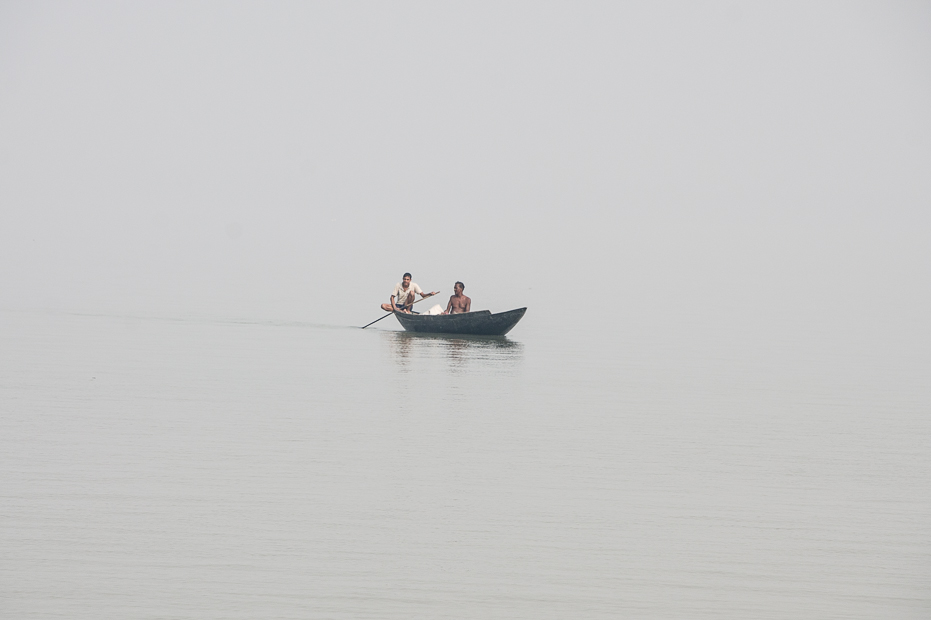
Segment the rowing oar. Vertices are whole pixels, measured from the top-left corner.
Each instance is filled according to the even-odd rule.
[[[364,329],[379,321],[392,315],[394,313],[389,313],[370,323],[361,328]],[[411,305],[418,303],[423,300],[434,295],[430,295],[426,297],[423,297],[419,300],[415,300]],[[442,291],[438,291],[434,294],[440,293]]]

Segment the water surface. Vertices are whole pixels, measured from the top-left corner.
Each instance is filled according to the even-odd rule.
[[[730,332],[689,340],[650,330],[560,329],[534,322],[532,311],[507,339],[428,337],[393,331],[303,324],[4,312],[0,334],[0,606],[10,618],[777,618],[926,618],[931,616],[931,405],[928,358],[921,349],[846,346],[813,338],[754,340]]]

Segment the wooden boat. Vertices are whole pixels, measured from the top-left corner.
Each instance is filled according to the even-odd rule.
[[[441,315],[410,314],[399,312],[394,313],[402,327],[410,332],[444,334],[483,335],[484,336],[502,336],[509,332],[520,320],[524,315],[527,307],[494,314],[487,310],[459,314]]]

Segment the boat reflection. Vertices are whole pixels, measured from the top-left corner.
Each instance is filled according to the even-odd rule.
[[[465,370],[473,361],[496,366],[498,370],[512,368],[521,360],[523,352],[523,344],[502,336],[494,337],[480,336],[428,334],[395,331],[384,331],[382,335],[389,349],[392,359],[403,369],[407,369],[414,360],[423,359],[442,363],[452,371]]]

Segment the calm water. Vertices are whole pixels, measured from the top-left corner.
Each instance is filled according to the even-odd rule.
[[[532,310],[506,341],[410,337],[384,320],[376,331],[310,325],[0,312],[0,617],[24,618],[929,618],[931,610],[931,366],[924,347],[820,341],[816,335],[763,339],[731,333],[690,340],[648,330],[566,331],[536,321]]]

